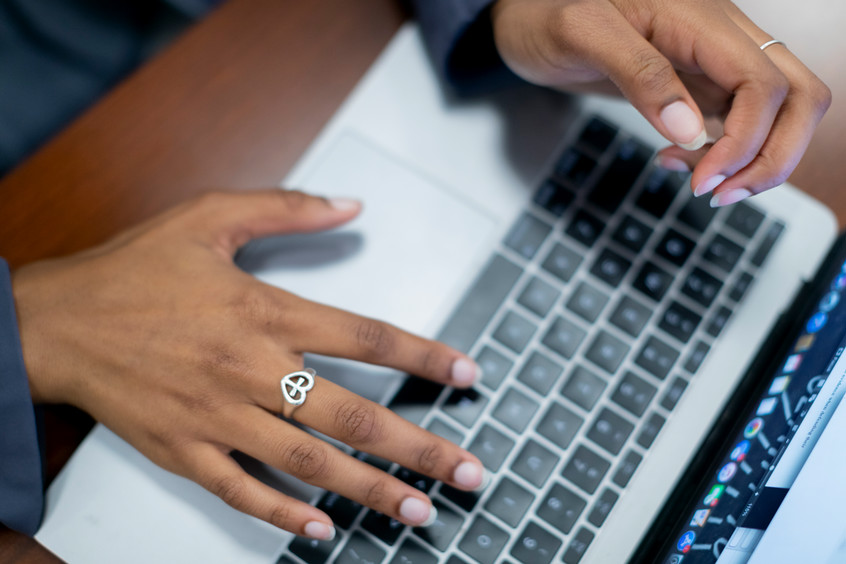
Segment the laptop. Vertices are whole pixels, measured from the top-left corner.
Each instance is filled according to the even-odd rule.
[[[380,368],[320,357],[307,357],[307,366],[475,453],[494,475],[490,487],[478,494],[463,493],[363,453],[352,453],[428,492],[439,511],[439,520],[427,529],[410,529],[335,494],[317,490],[245,457],[239,460],[264,481],[321,507],[334,519],[339,533],[331,543],[299,538],[235,511],[194,483],[162,471],[101,425],[88,436],[48,491],[46,518],[36,538],[68,562],[410,563],[683,562],[749,561],[757,547],[773,546],[765,531],[781,506],[793,507],[789,491],[843,395],[841,353],[846,325],[844,250],[832,212],[805,194],[787,185],[718,211],[691,197],[687,176],[654,167],[653,150],[666,144],[627,103],[600,98],[572,97],[529,86],[473,100],[454,100],[436,79],[417,28],[409,23],[400,31],[283,184],[323,195],[360,197],[366,208],[355,222],[329,233],[271,238],[250,244],[238,255],[239,266],[273,285],[444,341],[476,358],[485,374],[473,390],[453,390]]]

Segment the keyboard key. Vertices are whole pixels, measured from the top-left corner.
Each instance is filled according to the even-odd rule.
[[[644,448],[647,449],[651,446],[664,424],[666,420],[662,415],[652,412],[649,416],[643,423],[640,431],[636,439],[637,443]]]
[[[443,385],[431,381],[413,377],[407,377],[402,386],[388,404],[390,409],[412,423],[420,424],[428,413],[432,410],[432,406],[444,389]]]
[[[604,227],[604,222],[584,210],[578,210],[572,220],[566,231],[568,235],[580,243],[587,247],[591,247],[599,237]]]
[[[652,228],[630,215],[626,215],[612,235],[613,240],[629,250],[633,252],[637,253],[642,249],[652,233]]]
[[[532,277],[521,293],[517,300],[525,308],[542,318],[546,316],[561,295],[561,291],[541,279],[537,277]]]
[[[283,554],[277,559],[276,564],[298,564],[286,554]]]
[[[505,245],[519,254],[524,258],[528,260],[532,259],[537,251],[551,231],[551,226],[545,222],[528,213],[523,213],[517,221],[505,239]]]
[[[576,450],[568,462],[561,475],[589,494],[593,494],[604,476],[610,467],[610,463],[601,456],[585,446],[580,445]]]
[[[439,491],[440,495],[449,500],[463,510],[468,512],[472,511],[478,502],[481,496],[481,492],[478,492],[459,490],[445,484],[441,484]]]
[[[452,509],[440,501],[434,500],[433,504],[437,510],[438,516],[435,523],[427,527],[417,527],[413,529],[415,535],[439,551],[443,552],[447,549],[454,538],[463,525],[464,518]]]
[[[752,264],[758,267],[762,266],[783,231],[785,227],[781,222],[775,222],[769,227],[757,249],[755,251],[750,261]]]
[[[519,278],[523,269],[497,253],[489,262],[473,283],[439,335],[438,340],[465,353],[469,351]]]
[[[660,403],[661,406],[669,411],[674,409],[685,390],[687,386],[686,380],[676,376],[665,393],[662,397]]]
[[[680,233],[674,229],[668,229],[661,241],[655,249],[657,255],[678,266],[682,266],[691,254],[695,246],[695,242]]]
[[[717,233],[707,246],[703,255],[704,260],[708,261],[727,272],[731,271],[738,261],[743,252],[743,248],[721,235]]]
[[[682,293],[706,308],[710,306],[722,287],[722,281],[713,276],[699,267],[695,267],[687,277],[681,289]]]
[[[748,203],[741,202],[736,205],[731,206],[731,211],[726,220],[725,224],[734,229],[741,234],[748,238],[752,238],[762,223],[765,217],[763,213]]]
[[[363,528],[388,545],[394,545],[398,539],[405,526],[404,524],[381,513],[374,510],[368,510],[361,524]]]
[[[586,358],[588,359],[611,374],[614,374],[629,351],[630,347],[622,341],[604,330],[601,330],[598,334],[585,354]]]
[[[406,539],[391,561],[391,564],[437,564],[438,558],[433,555],[425,549],[418,543],[410,539]]]
[[[506,532],[484,517],[478,515],[474,520],[469,529],[459,544],[460,549],[481,564],[493,564],[504,547],[509,537]]]
[[[660,267],[651,262],[645,262],[635,279],[633,287],[651,299],[657,301],[661,300],[673,281],[673,277]]]
[[[520,371],[517,377],[518,380],[530,388],[542,395],[546,395],[552,388],[559,379],[563,371],[563,367],[542,353],[537,352],[533,352]]]
[[[526,526],[512,548],[510,554],[520,562],[524,564],[549,564],[563,542],[541,527],[531,521]]]
[[[736,280],[729,293],[729,298],[738,303],[743,298],[753,281],[753,276],[747,272],[742,272]]]
[[[348,529],[352,524],[360,512],[362,508],[361,504],[343,497],[336,493],[332,492],[326,492],[317,504],[317,508],[325,512],[332,520],[335,526],[342,529]]]
[[[299,557],[304,561],[312,564],[322,564],[327,562],[331,554],[340,541],[340,537],[336,535],[336,538],[330,541],[320,541],[303,537],[297,537],[292,540],[288,548],[290,552]]]
[[[536,330],[535,324],[519,314],[513,311],[508,311],[493,334],[493,338],[509,349],[517,353],[522,352]]]
[[[405,483],[414,487],[424,493],[428,493],[434,485],[435,479],[403,467],[399,467],[395,474],[396,477]]]
[[[579,563],[589,547],[595,535],[585,527],[582,527],[571,541],[569,546],[563,557],[564,564],[579,564]]]
[[[702,319],[701,316],[678,302],[674,301],[668,305],[663,314],[659,323],[659,327],[680,341],[684,343],[689,341]]]
[[[584,282],[580,282],[568,301],[566,307],[587,321],[592,323],[596,320],[609,299],[605,293],[595,287]]]
[[[592,191],[588,196],[588,201],[609,213],[616,211],[648,163],[652,155],[652,149],[635,139],[630,138],[625,140],[618,146],[612,162],[597,181]]]
[[[542,264],[542,268],[559,279],[564,282],[569,282],[575,272],[582,261],[582,256],[578,253],[570,248],[560,243],[556,243]]]
[[[597,527],[601,527],[619,497],[614,491],[608,488],[605,488],[600,496],[596,501],[588,517],[588,521]]]
[[[335,560],[336,564],[351,564],[380,563],[386,557],[386,551],[368,539],[363,534],[355,532],[350,538]]]
[[[486,345],[475,359],[482,371],[481,382],[490,389],[495,390],[499,387],[513,366],[513,361],[501,353]]]
[[[709,320],[705,330],[707,334],[713,337],[717,337],[726,325],[732,313],[732,310],[725,306],[721,306],[716,310],[714,311]]]
[[[587,411],[591,411],[604,390],[606,386],[605,381],[583,366],[577,365],[573,370],[561,391],[562,395],[580,407]]]
[[[642,459],[641,455],[634,451],[628,450],[625,455],[619,463],[612,479],[613,483],[614,483],[622,488],[626,487],[634,474]]]
[[[702,341],[697,341],[684,363],[684,367],[689,373],[694,374],[698,370],[708,353],[710,349],[709,345]]]
[[[565,358],[571,358],[584,339],[587,333],[568,319],[559,316],[554,321],[541,342],[549,348]]]
[[[453,555],[448,559],[447,564],[466,564],[468,563],[464,560],[458,557],[458,556]]]
[[[429,431],[457,445],[462,445],[464,438],[464,434],[458,431],[451,426],[445,423],[436,417],[435,419],[431,420],[427,427]]]
[[[649,172],[644,183],[644,186],[636,201],[636,205],[646,212],[659,219],[663,217],[679,191],[681,185],[686,182],[688,176],[656,167]]]
[[[554,484],[537,510],[536,515],[566,535],[570,532],[586,506],[586,502],[578,495],[560,484]]]
[[[485,424],[480,430],[468,448],[468,451],[477,456],[485,467],[494,472],[498,471],[500,467],[514,445],[514,441],[489,425]]]
[[[579,428],[584,422],[583,418],[558,403],[553,403],[547,410],[537,426],[537,431],[543,436],[561,448],[566,449],[570,444]]]
[[[544,181],[540,188],[537,191],[534,198],[535,203],[557,217],[560,217],[572,203],[575,197],[573,193],[555,180],[550,178]]]
[[[642,416],[657,391],[657,388],[645,380],[627,370],[610,399],[634,415],[638,417]]]
[[[467,389],[454,389],[442,406],[442,411],[463,425],[468,428],[472,427],[484,409],[488,402],[487,397],[472,388]]]
[[[596,167],[596,160],[577,148],[571,147],[565,151],[559,159],[554,167],[554,172],[555,177],[568,183],[575,188],[581,187]]]
[[[485,505],[485,509],[512,527],[516,527],[519,523],[534,500],[534,494],[516,483],[512,480],[506,477],[501,480]]]
[[[647,341],[636,358],[635,363],[657,378],[661,380],[665,379],[676,360],[678,359],[679,353],[676,349],[655,337],[650,337]]]
[[[604,152],[612,143],[617,133],[617,128],[598,118],[594,117],[586,124],[584,129],[581,133],[578,141],[580,144],[589,148],[600,154]]]
[[[624,445],[634,428],[634,425],[613,411],[607,408],[603,408],[597,416],[587,433],[587,437],[604,449],[614,455],[618,454]]]
[[[610,322],[623,331],[633,337],[637,337],[642,331],[651,315],[651,310],[628,296],[623,296],[610,318]]]
[[[533,440],[529,440],[524,446],[512,464],[511,468],[513,472],[520,476],[535,486],[541,488],[549,477],[557,464],[559,460],[558,456]]]
[[[609,249],[604,249],[596,260],[591,269],[591,273],[598,278],[609,285],[616,288],[625,276],[632,264],[629,260]]]
[[[718,210],[710,207],[708,199],[690,197],[688,201],[680,211],[677,218],[680,222],[701,233],[705,231]]]
[[[501,398],[499,402],[495,407],[493,411],[493,417],[497,420],[518,433],[522,433],[525,430],[538,408],[538,403],[519,391],[513,388],[509,388]]]

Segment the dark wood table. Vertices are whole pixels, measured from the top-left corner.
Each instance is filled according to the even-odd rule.
[[[395,0],[231,0],[111,92],[31,158],[0,181],[0,254],[14,267],[46,257],[66,254],[97,244],[121,230],[208,189],[266,187],[278,184],[407,16]],[[741,0],[737,3],[773,36],[783,40],[833,89],[834,102],[791,181],[835,209],[841,224],[846,226],[846,190],[841,189],[846,167],[841,138],[846,119],[846,76],[840,70],[846,39],[839,26],[846,20],[846,5],[840,0],[808,0],[800,7],[787,0]],[[90,427],[90,420],[73,410],[60,408],[47,411],[48,474],[54,476]],[[0,562],[59,562],[57,558],[30,539],[0,528]]]

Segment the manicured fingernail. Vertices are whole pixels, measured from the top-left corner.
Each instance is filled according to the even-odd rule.
[[[710,199],[710,206],[714,208],[733,204],[747,198],[752,195],[752,192],[744,188],[737,188],[716,194]]]
[[[335,539],[336,531],[334,527],[321,522],[311,521],[306,524],[304,528],[305,535],[311,538],[327,541]]]
[[[408,497],[400,504],[400,515],[408,521],[416,526],[425,527],[434,523],[437,518],[437,511],[431,504],[414,497]]]
[[[451,370],[451,379],[454,384],[464,387],[474,384],[479,378],[481,374],[481,369],[477,364],[470,360],[462,357],[454,361]]]
[[[331,198],[327,200],[331,206],[335,209],[341,211],[349,211],[354,209],[358,209],[361,205],[359,201],[353,199],[341,198]]]
[[[686,150],[695,150],[700,148],[706,143],[707,135],[702,123],[694,111],[684,102],[679,100],[665,106],[660,113],[660,118],[674,143]]]
[[[712,191],[726,179],[725,175],[718,174],[708,178],[696,187],[693,192],[694,196],[699,196],[703,195]]]
[[[453,476],[454,481],[465,488],[475,491],[481,491],[485,489],[490,482],[491,478],[490,473],[482,466],[477,463],[476,462],[463,462],[456,467]]]
[[[676,158],[659,155],[655,157],[655,164],[658,166],[667,170],[679,172],[690,172],[691,170],[688,164],[681,160]]]

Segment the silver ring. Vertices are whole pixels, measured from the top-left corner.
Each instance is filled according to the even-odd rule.
[[[769,41],[768,41],[761,45],[760,48],[762,51],[769,47],[773,45],[780,44],[785,46],[786,48],[786,44],[783,41],[774,39]]]
[[[281,379],[280,383],[284,399],[289,404],[295,407],[303,404],[306,399],[306,393],[313,388],[315,381],[316,371],[310,368],[306,368],[303,370],[297,371],[287,374]]]

